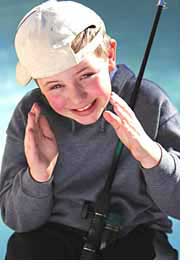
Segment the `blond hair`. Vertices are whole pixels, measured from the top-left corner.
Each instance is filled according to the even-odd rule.
[[[76,54],[78,52],[83,48],[96,36],[99,31],[93,26],[87,28],[76,36],[76,37],[72,42],[71,47]],[[103,37],[103,42],[95,49],[94,53],[99,57],[101,57],[106,58],[108,54],[108,50],[109,44],[111,37],[104,31],[103,33],[102,31]]]

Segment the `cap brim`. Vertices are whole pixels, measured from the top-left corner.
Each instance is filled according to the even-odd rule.
[[[28,84],[32,79],[32,78],[25,68],[18,62],[16,66],[16,81],[20,84],[24,86]]]

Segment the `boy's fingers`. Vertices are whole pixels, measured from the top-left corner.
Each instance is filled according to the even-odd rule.
[[[35,132],[32,128],[26,127],[25,140],[24,142],[25,146],[24,144],[25,149],[25,153],[27,156],[27,160],[31,160],[36,158],[37,153],[37,149],[35,137]]]
[[[40,137],[40,133],[39,124],[35,121],[36,117],[34,111],[30,111],[28,114],[27,123],[25,133],[25,146],[26,152],[30,153],[30,155],[35,155],[35,154],[37,151],[37,142],[38,142]]]
[[[103,114],[103,115],[107,122],[109,122],[113,127],[116,131],[120,129],[122,124],[122,122],[120,118],[116,115],[110,111],[105,111]]]
[[[39,122],[41,110],[37,103],[34,103],[31,108],[30,112],[28,114],[27,125],[27,129],[32,129],[38,136],[40,133],[40,127]]]
[[[117,93],[112,92],[111,95],[110,99],[110,103],[114,106],[115,105],[119,105],[125,112],[131,116],[134,116],[135,115],[133,111],[129,106],[121,97],[116,94]]]
[[[35,116],[33,112],[29,112],[28,115],[27,122],[27,126],[26,127],[27,131],[30,130],[35,130]]]
[[[30,141],[30,134],[32,139],[32,134],[33,136],[33,140],[35,136],[36,133],[37,135],[37,131],[35,121],[35,115],[31,112],[29,112],[28,115],[26,130],[25,133],[26,133],[25,137],[26,135],[28,142],[32,143]]]
[[[52,131],[48,122],[48,121],[45,116],[41,115],[39,119],[39,123],[40,127],[42,133],[45,137],[50,138],[52,139],[54,136],[53,131]]]
[[[125,109],[121,108],[119,104],[115,104],[114,106],[114,110],[117,115],[118,115],[120,119],[127,122],[127,123],[131,121],[132,118],[131,118],[129,114],[125,111],[123,110]]]
[[[28,133],[29,144],[28,144],[31,156],[36,157],[34,156],[38,154],[37,149],[35,137],[34,131],[33,130],[29,130]]]
[[[35,115],[35,122],[38,123],[41,111],[41,110],[38,104],[36,103],[35,102],[32,106],[31,110],[29,111]]]

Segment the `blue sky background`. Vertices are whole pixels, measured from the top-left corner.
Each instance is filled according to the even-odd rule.
[[[82,0],[78,2],[85,4],[95,10],[103,19],[107,27],[107,32],[118,41],[118,63],[125,63],[137,74],[140,66],[155,13],[157,0],[125,0],[121,1],[115,0]],[[15,66],[17,61],[13,45],[14,37],[17,25],[23,16],[34,6],[42,2],[38,0],[0,0],[0,61],[1,65],[0,76],[0,84],[1,82],[0,95],[0,165],[5,143],[5,132],[10,118],[17,103],[24,94],[35,86],[34,82],[26,87],[22,87],[15,83]],[[151,79],[159,84],[168,94],[177,108],[179,110],[180,64],[179,54],[180,20],[179,16],[180,6],[178,0],[167,0],[168,9],[163,11],[158,29],[150,56],[145,74],[145,78]],[[0,219],[0,259],[2,259],[5,251],[6,241],[10,230],[4,226]],[[174,220],[174,233],[170,238],[174,246],[179,247],[179,222]]]

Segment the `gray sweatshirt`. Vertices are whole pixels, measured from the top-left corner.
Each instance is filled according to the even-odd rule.
[[[52,110],[45,97],[41,94],[40,89],[35,89],[26,94],[19,103],[14,112],[7,130],[7,139],[2,164],[0,179],[0,205],[2,217],[6,225],[18,232],[30,231],[49,221],[55,222],[85,230],[89,229],[90,219],[82,219],[81,214],[84,202],[89,201],[93,202],[103,186],[111,164],[114,151],[117,141],[117,137],[113,128],[102,117],[93,125],[82,125],[59,115]],[[124,147],[115,177],[112,189],[112,195],[110,211],[120,216],[122,220],[122,233],[126,233],[140,224],[144,224],[165,232],[171,232],[171,222],[167,216],[179,218],[179,120],[177,111],[163,91],[155,83],[143,79],[135,110],[136,115],[148,135],[162,146],[162,156],[159,165],[150,169],[145,169],[140,166],[139,162],[134,159],[129,151]],[[59,151],[59,157],[52,176],[48,182],[42,183],[36,182],[29,173],[24,151],[24,135],[28,112],[34,102],[38,103],[48,120],[57,140]],[[118,65],[118,69],[112,80],[112,89],[128,102],[135,83],[135,75],[124,65]],[[110,109],[110,104],[106,107]]]

